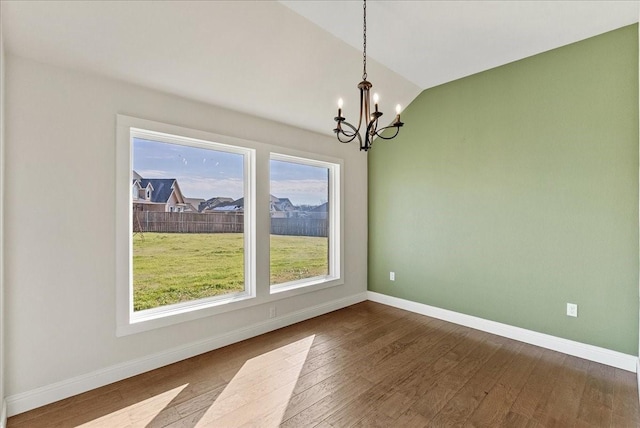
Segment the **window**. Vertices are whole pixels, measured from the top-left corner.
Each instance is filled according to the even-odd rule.
[[[339,278],[338,223],[339,201],[337,184],[339,173],[339,164],[279,154],[272,154],[270,161],[270,211],[271,219],[270,242],[270,284],[274,292],[311,285]]]
[[[122,336],[273,301],[342,284],[341,190],[340,175],[342,160],[126,116],[118,114],[116,162],[116,281],[117,336]],[[258,176],[271,178],[256,182]],[[271,218],[271,222],[255,220]],[[265,245],[256,246],[258,239]]]
[[[119,308],[119,332],[130,332],[127,326],[255,297],[255,271],[253,191],[254,150],[210,141],[179,136],[147,129],[128,127],[129,162],[128,183],[133,182],[135,176],[145,190],[146,199],[138,199],[129,191],[128,214],[128,284],[120,289]],[[242,210],[230,213],[195,212],[176,214],[184,210],[177,205],[186,198],[196,198],[206,200],[222,197],[246,201]]]
[[[217,299],[244,294],[247,289],[245,268],[244,212],[216,214],[196,212],[187,217],[170,216],[180,210],[171,202],[189,197],[208,199],[227,197],[236,200],[245,199],[245,153],[238,149],[225,148],[212,142],[195,144],[191,140],[139,130],[131,130],[133,175],[137,175],[156,190],[154,200],[143,213],[134,208],[140,201],[132,200],[133,224],[138,226],[132,234],[132,287],[134,312],[187,303],[204,299]],[[235,227],[226,227],[231,222]]]

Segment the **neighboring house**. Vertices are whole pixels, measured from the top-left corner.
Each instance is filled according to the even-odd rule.
[[[272,202],[274,198],[275,199],[275,203],[281,210],[286,211],[293,211],[297,209],[291,202],[288,198],[279,198],[273,197]]]
[[[209,212],[215,209],[214,208],[223,204],[232,203],[234,200],[228,197],[214,197],[202,202],[198,206],[198,212]]]
[[[185,211],[186,212],[196,213],[200,212],[199,206],[206,201],[202,198],[190,198],[184,197],[184,200],[186,204]]]
[[[328,208],[328,202],[326,202],[314,208],[313,208],[307,212],[307,216],[308,218],[319,219],[325,219],[327,218]]]
[[[278,198],[270,194],[270,207],[271,217],[278,218],[284,218],[297,217],[297,207],[294,206],[288,198]],[[223,202],[215,206],[208,211],[217,212],[244,212],[244,197],[236,200]]]
[[[146,179],[140,176],[137,172],[133,171],[132,186],[132,195],[133,211],[140,211],[173,212],[184,212],[187,206],[176,179],[171,178],[167,179]]]
[[[217,205],[210,210],[210,212],[244,212],[244,198],[241,198],[234,201],[227,202],[223,202]]]
[[[292,204],[288,198],[280,198],[270,195],[270,210],[272,218],[284,218],[297,217],[297,207]]]

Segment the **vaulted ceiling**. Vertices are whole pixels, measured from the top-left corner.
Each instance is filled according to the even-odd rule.
[[[3,1],[0,5],[0,13],[7,52],[11,54],[81,71],[97,74],[285,123],[329,135],[334,125],[335,103],[339,97],[344,98],[346,117],[356,117],[357,85],[362,75],[362,3],[358,1],[118,1]],[[391,112],[396,102],[406,106],[424,89],[466,76],[637,22],[639,14],[639,1],[371,1],[367,3],[367,43],[369,79],[381,97],[381,110]]]

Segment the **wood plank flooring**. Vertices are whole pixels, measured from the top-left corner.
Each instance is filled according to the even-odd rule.
[[[182,428],[207,427],[436,427],[453,426],[488,427],[640,427],[640,408],[635,374],[544,349],[371,302],[359,304],[134,377],[15,416],[8,420],[8,428],[69,427],[159,427]]]

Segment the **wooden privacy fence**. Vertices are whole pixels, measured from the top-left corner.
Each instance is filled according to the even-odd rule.
[[[300,218],[271,218],[271,234],[280,235],[308,236],[323,237],[328,237],[328,220],[324,219]]]
[[[179,233],[242,233],[244,229],[244,213],[182,213],[143,211],[135,211],[133,215],[133,232]],[[324,219],[298,218],[271,218],[271,233],[278,235],[309,236],[328,237],[328,220]]]
[[[180,213],[143,211],[133,213],[133,232],[139,232],[180,233],[243,233],[244,217],[243,213]]]

